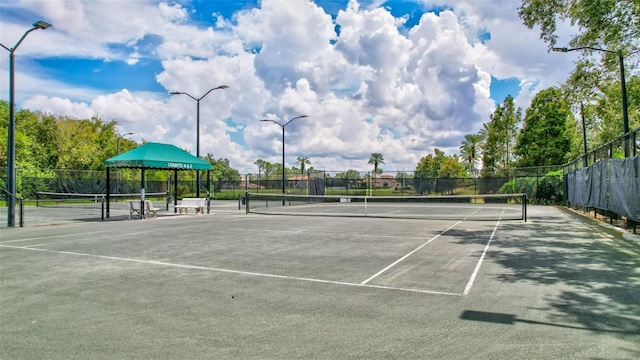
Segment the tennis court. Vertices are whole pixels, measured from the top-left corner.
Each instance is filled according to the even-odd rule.
[[[638,247],[622,239],[620,234],[558,208],[530,206],[528,220],[415,219],[244,214],[244,209],[214,206],[211,215],[174,216],[8,229],[0,232],[1,315],[0,359],[111,359],[118,358],[155,359],[295,358],[534,359],[585,358],[631,359],[640,357],[640,261]]]

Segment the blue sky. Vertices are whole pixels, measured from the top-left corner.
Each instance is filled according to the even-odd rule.
[[[95,116],[118,122],[120,133],[133,132],[132,140],[172,143],[196,154],[196,103],[186,96],[170,96],[171,91],[184,91],[198,98],[210,89],[225,84],[230,88],[214,91],[201,100],[200,153],[229,159],[232,166],[244,173],[256,171],[254,163],[258,158],[279,164],[281,157],[281,129],[272,123],[258,121],[265,118],[283,122],[302,114],[310,115],[286,127],[287,168],[294,165],[297,156],[309,157],[313,167],[332,171],[369,170],[368,154],[379,151],[385,157],[384,171],[413,170],[420,159],[438,148],[449,154],[456,153],[464,134],[477,132],[488,119],[495,105],[511,94],[524,109],[538,90],[564,82],[575,57],[549,54],[537,31],[525,28],[517,15],[518,0],[425,0],[357,1],[339,0],[185,1],[125,0],[113,1],[9,0],[0,3],[0,43],[11,48],[34,21],[43,20],[54,25],[49,29],[31,32],[16,52],[16,98],[18,107],[81,118]],[[8,51],[0,61],[0,99],[8,100]]]

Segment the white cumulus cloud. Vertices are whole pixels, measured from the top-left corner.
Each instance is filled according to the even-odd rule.
[[[123,131],[134,132],[133,139],[171,143],[196,153],[197,101],[186,95],[168,95],[173,91],[185,92],[197,99],[221,84],[230,88],[213,91],[200,101],[200,153],[229,159],[231,166],[244,173],[257,171],[254,162],[259,159],[280,163],[282,129],[273,123],[258,121],[267,118],[283,123],[299,115],[309,115],[286,126],[286,166],[294,166],[296,156],[309,157],[314,168],[343,171],[348,169],[369,170],[368,155],[374,151],[384,154],[386,171],[414,170],[420,158],[437,147],[453,155],[465,134],[478,131],[496,106],[490,96],[491,78],[521,80],[520,106],[525,106],[538,89],[557,84],[568,71],[570,61],[555,66],[537,32],[525,28],[517,16],[517,1],[423,0],[418,3],[426,9],[439,7],[439,13],[425,12],[414,25],[407,25],[408,16],[395,17],[390,10],[375,3],[366,7],[353,0],[333,18],[322,7],[308,0],[262,0],[256,8],[242,9],[225,18],[218,11],[193,20],[197,2],[119,1],[88,0],[58,1],[24,0],[1,6],[12,11],[34,13],[55,23],[53,30],[37,31],[19,50],[27,58],[72,58],[122,62],[134,66],[153,58],[161,69],[147,76],[163,90],[136,92],[121,87],[116,92],[70,82],[38,71],[46,71],[29,62],[17,69],[20,80],[19,106],[86,119],[97,114],[106,121],[116,120]],[[0,24],[0,42],[11,44],[18,39],[4,35],[22,33],[25,27],[2,17]],[[6,99],[7,80],[2,76],[2,96]],[[7,72],[6,62],[2,62],[0,71]]]

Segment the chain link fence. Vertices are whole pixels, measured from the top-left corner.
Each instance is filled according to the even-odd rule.
[[[418,196],[504,194],[526,193],[533,203],[555,204],[563,202],[562,166],[550,166],[548,167],[517,168],[491,172],[484,172],[480,177],[468,178],[416,177],[413,172],[397,171],[373,175],[372,173],[352,170],[346,171],[310,171],[304,175],[288,175],[283,187],[281,174],[271,174],[267,176],[253,175],[245,176],[248,192],[281,193],[301,195]]]

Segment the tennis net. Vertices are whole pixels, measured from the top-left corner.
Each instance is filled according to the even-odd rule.
[[[90,209],[101,208],[106,201],[106,194],[59,193],[53,192],[36,192],[36,197],[35,201],[37,207],[79,208]],[[110,194],[110,203],[124,203],[130,199],[140,199],[140,193],[134,193],[132,194]],[[157,193],[145,193],[145,199],[152,200],[159,200],[166,201],[168,198],[168,192],[161,192]]]
[[[373,217],[419,219],[458,219],[481,220],[526,220],[527,202],[526,194],[453,195],[449,196],[347,196],[325,195],[303,195],[252,193],[246,193],[246,212],[258,214],[355,217]]]

